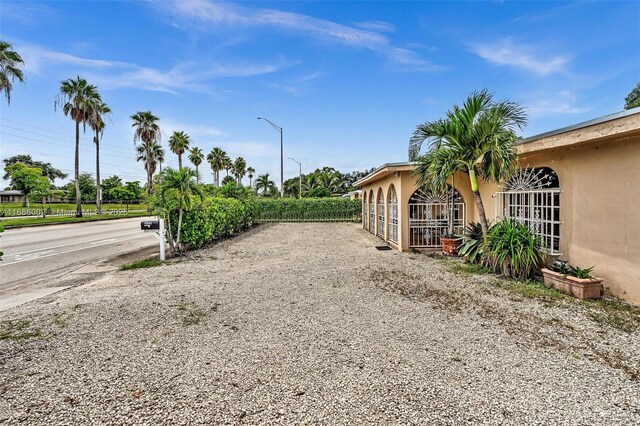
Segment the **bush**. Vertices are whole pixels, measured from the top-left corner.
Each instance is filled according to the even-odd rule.
[[[200,248],[218,239],[226,237],[250,227],[254,224],[256,215],[256,203],[250,198],[243,200],[231,198],[208,197],[200,205],[184,213],[181,239],[184,244],[191,248]],[[171,215],[171,221],[172,231],[177,231],[177,210],[172,210]]]
[[[361,200],[344,198],[304,198],[300,199],[292,198],[287,198],[271,199],[265,198],[257,199],[258,219],[260,221],[357,221],[361,212]]]
[[[522,279],[528,279],[533,277],[545,260],[545,255],[542,250],[539,238],[526,226],[514,219],[506,219],[493,226],[488,235],[483,248],[483,253],[485,257],[484,263],[495,272],[510,277]]]

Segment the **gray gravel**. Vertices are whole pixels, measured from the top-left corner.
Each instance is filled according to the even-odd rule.
[[[220,424],[235,423],[392,424],[640,424],[640,332],[620,330],[599,319],[597,308],[567,300],[532,300],[496,285],[496,278],[451,272],[451,262],[419,254],[374,250],[379,241],[355,224],[276,224],[261,226],[245,234],[171,264],[150,269],[112,273],[85,285],[0,314],[4,330],[14,336],[0,341],[0,422],[11,424]],[[17,339],[24,332],[37,336]]]

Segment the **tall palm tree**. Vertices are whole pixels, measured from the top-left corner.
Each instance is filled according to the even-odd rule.
[[[324,187],[332,194],[339,192],[340,180],[337,174],[331,173],[321,173],[318,177],[318,179],[320,186]]]
[[[189,149],[190,138],[185,132],[181,131],[179,132],[175,131],[170,137],[168,142],[170,150],[178,156],[178,162],[179,168],[182,168],[182,155],[185,151]]]
[[[95,133],[93,139],[96,149],[96,210],[98,214],[101,210],[101,191],[100,168],[99,152],[100,144],[100,139],[103,134],[105,126],[104,118],[106,115],[111,113],[111,110],[105,102],[101,101],[95,107],[95,114],[90,119],[90,124]]]
[[[238,157],[233,163],[232,168],[232,172],[237,181],[237,185],[241,185],[241,181],[244,176],[246,173],[246,162],[244,158],[242,157]]]
[[[0,41],[0,92],[4,92],[8,104],[10,104],[11,94],[13,87],[13,81],[17,80],[24,83],[24,76],[23,72],[20,68],[24,65],[24,61],[18,53],[12,50],[12,45],[4,41]]]
[[[202,162],[204,159],[204,155],[201,149],[197,147],[192,147],[190,151],[188,158],[191,163],[195,166],[196,176],[196,180],[199,184],[199,169],[198,171],[199,166]]]
[[[161,140],[161,134],[159,126],[156,122],[160,119],[149,111],[144,112],[138,112],[130,116],[133,121],[132,127],[135,127],[134,140],[134,145],[137,141],[141,141],[142,148],[145,154],[145,169],[147,172],[147,191],[150,196],[153,183],[152,181],[153,171],[155,171],[155,163],[152,167],[152,150],[154,146],[159,144]],[[136,147],[139,155],[140,149]]]
[[[255,185],[256,191],[260,192],[264,196],[271,194],[276,186],[274,181],[270,180],[269,173],[257,176]]]
[[[225,153],[225,155],[223,161],[223,167],[226,172],[226,176],[229,176],[229,172],[232,170],[233,164],[230,157]]]
[[[228,158],[227,152],[218,147],[214,147],[211,151],[207,156],[207,160],[215,176],[215,183],[219,188],[220,184],[219,173],[224,167]]]
[[[158,168],[160,168],[165,159],[165,151],[159,143],[153,141],[147,144],[142,143],[136,146],[136,161],[140,162],[140,161],[144,162],[144,167],[147,172],[147,174],[153,176]]]
[[[483,233],[486,237],[488,230],[488,224],[478,184],[478,178],[488,181],[501,182],[511,177],[517,163],[517,156],[515,146],[517,139],[516,128],[522,129],[527,123],[526,113],[520,104],[509,101],[496,102],[487,90],[470,93],[461,107],[456,105],[449,111],[443,119],[418,125],[410,141],[409,148],[409,160],[418,160],[416,171],[420,181],[436,187],[445,187],[447,179],[457,170],[468,174]],[[431,141],[430,150],[426,155],[418,159],[421,146],[426,141]]]
[[[168,167],[163,173],[160,182],[160,198],[166,205],[168,196],[176,201],[178,206],[178,219],[176,245],[180,249],[182,219],[184,210],[191,209],[193,196],[198,196],[201,200],[204,196],[202,189],[193,179],[196,175],[195,171],[189,168],[183,168],[176,170]]]
[[[247,175],[250,180],[249,188],[250,187],[252,187],[252,179],[255,174],[256,171],[255,170],[253,167],[248,167],[247,170]]]
[[[87,122],[91,122],[95,117],[96,106],[102,102],[96,86],[88,84],[86,80],[78,76],[74,79],[69,79],[61,82],[60,89],[54,104],[54,109],[61,107],[65,116],[70,116],[75,123],[75,166],[74,175],[76,198],[76,217],[82,217],[82,210],[79,174],[79,150],[80,124],[83,123],[83,131],[85,130]]]

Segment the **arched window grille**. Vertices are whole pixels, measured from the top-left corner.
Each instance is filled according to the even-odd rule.
[[[385,207],[384,196],[382,188],[379,188],[377,196],[377,236],[385,240]]]
[[[393,242],[398,243],[398,203],[397,194],[394,186],[392,185],[389,191],[389,206],[388,211],[389,231],[389,235],[388,239]]]
[[[426,193],[419,189],[414,192],[409,201],[409,246],[413,248],[441,248],[440,237],[447,233],[450,215],[453,223],[453,230],[455,234],[463,234],[465,222],[465,205],[458,191],[449,188],[448,192],[441,194]]]
[[[374,234],[375,232],[376,217],[375,208],[375,203],[373,190],[371,190],[369,194],[369,229],[370,233]]]
[[[363,212],[362,216],[363,226],[364,229],[368,229],[368,209],[367,198],[367,194],[368,193],[364,192],[363,197],[363,202],[362,204]]]
[[[560,255],[560,191],[559,179],[555,171],[547,167],[540,168],[527,168],[518,170],[505,186],[503,191],[496,193],[496,218],[513,218],[528,226],[531,231],[540,238],[542,245],[550,255]]]

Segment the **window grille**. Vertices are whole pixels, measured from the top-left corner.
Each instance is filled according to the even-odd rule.
[[[448,229],[448,217],[452,213],[453,228],[454,234],[462,234],[464,229],[465,219],[465,205],[460,195],[457,190],[450,191],[446,194],[427,194],[418,188],[409,200],[409,246],[413,248],[441,248],[440,237],[447,233]],[[449,198],[451,204],[447,203],[447,198]]]
[[[382,189],[379,189],[377,197],[377,213],[378,217],[377,228],[377,236],[385,240],[385,212],[384,195]]]
[[[375,233],[376,214],[375,211],[375,204],[373,191],[371,189],[369,197],[369,232],[373,234]]]
[[[394,187],[393,186],[390,188],[389,203],[389,240],[393,242],[398,243],[398,204],[397,195]]]
[[[365,192],[363,196],[363,201],[362,205],[363,209],[362,220],[364,229],[368,229],[368,206],[367,195]]]
[[[560,255],[560,196],[561,192],[557,175],[552,169],[546,168],[520,169],[505,186],[504,191],[495,193],[495,213],[496,219],[512,218],[527,226],[533,233],[539,237],[543,248],[551,255]]]

